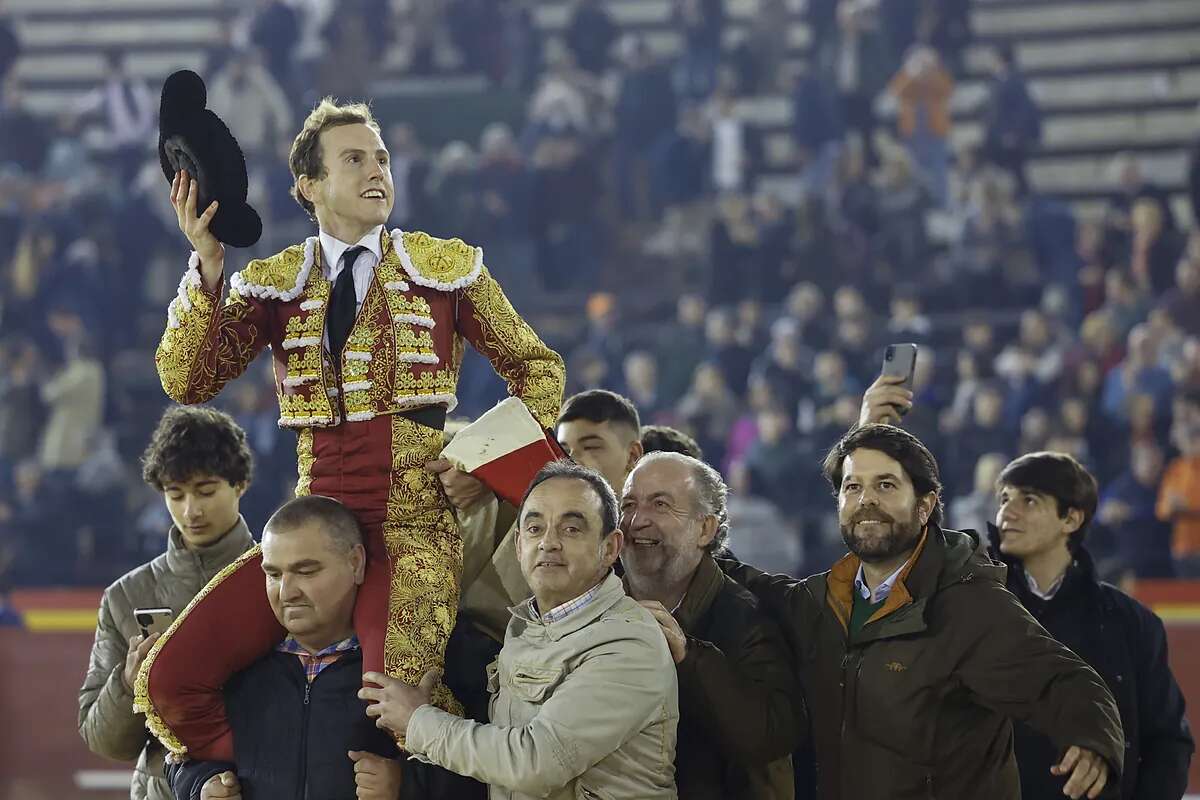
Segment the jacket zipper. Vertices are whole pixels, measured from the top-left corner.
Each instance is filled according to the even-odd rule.
[[[299,788],[300,792],[299,800],[306,800],[308,796],[307,777],[307,745],[311,692],[312,682],[307,680],[307,675],[304,674],[305,686],[301,727],[300,752],[301,756]]]

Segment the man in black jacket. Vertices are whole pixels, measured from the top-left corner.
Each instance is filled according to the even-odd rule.
[[[795,696],[791,655],[780,631],[751,593],[723,574],[712,556],[727,540],[726,487],[713,467],[681,453],[660,452],[643,456],[626,479],[621,505],[621,525],[627,543],[621,555],[627,592],[649,610],[661,625],[678,672],[680,720],[675,765],[680,797],[695,800],[730,798],[738,800],[791,800],[795,792],[789,754],[807,728],[802,699]]]
[[[267,595],[275,615],[289,634],[275,651],[233,677],[223,690],[233,734],[236,762],[192,761],[167,768],[173,791],[179,800],[271,800],[298,797],[332,800],[483,797],[481,785],[430,765],[401,760],[397,744],[366,715],[366,704],[355,696],[362,684],[361,651],[351,623],[355,599],[363,578],[366,556],[356,519],[340,502],[323,496],[304,496],[287,502],[267,521],[262,548]]]
[[[1124,800],[1181,797],[1186,790],[1194,744],[1186,717],[1184,698],[1168,664],[1166,636],[1162,622],[1153,612],[1112,585],[1100,581],[1083,540],[1097,506],[1097,486],[1094,477],[1070,455],[1040,451],[1020,457],[1003,469],[998,481],[1000,507],[990,536],[993,555],[1008,566],[1007,587],[1043,626],[1100,674],[1116,699],[1124,730],[1126,751],[1119,796]],[[1015,727],[1015,750],[1021,778],[1022,798],[1037,800],[1062,797],[1063,777],[1054,776],[1043,766],[1055,756],[1053,744],[1023,724]]]

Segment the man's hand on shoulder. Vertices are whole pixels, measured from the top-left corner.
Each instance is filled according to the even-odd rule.
[[[402,765],[398,760],[384,757],[366,751],[349,751],[348,756],[354,763],[354,770],[357,800],[398,800],[402,782]]]
[[[200,800],[241,800],[242,796],[239,783],[235,774],[229,770],[209,779],[203,786],[201,791]]]
[[[686,658],[687,650],[687,638],[678,622],[662,603],[655,601],[639,601],[640,605],[647,609],[659,624],[664,636],[674,663],[678,665]]]
[[[369,702],[366,713],[375,720],[377,726],[390,732],[395,737],[405,737],[409,723],[415,710],[431,703],[432,692],[442,675],[441,670],[429,670],[415,687],[400,680],[377,672],[368,672],[363,677],[364,683],[373,683],[382,688],[366,686],[358,692],[358,697]]]

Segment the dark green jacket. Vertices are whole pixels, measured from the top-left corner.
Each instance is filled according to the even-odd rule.
[[[769,576],[743,565],[727,565],[732,576],[752,590],[778,618],[798,655],[798,670],[810,713],[821,800],[912,798],[955,800],[1018,800],[1021,792],[1013,752],[1013,718],[1047,734],[1062,753],[1073,744],[1096,751],[1110,763],[1110,785],[1119,785],[1124,747],[1120,719],[1112,696],[1098,675],[1034,621],[1004,586],[1005,568],[979,553],[975,535],[931,527],[913,559],[898,579],[887,602],[851,641],[846,634],[858,558],[847,556],[828,572],[800,581],[786,576]]]
[[[790,754],[799,735],[808,729],[801,700],[795,694],[791,657],[777,624],[760,607],[756,597],[722,573],[712,558],[705,555],[675,616],[688,638],[687,655],[678,666],[680,715],[676,756],[676,780],[681,800],[792,800],[794,793]]]

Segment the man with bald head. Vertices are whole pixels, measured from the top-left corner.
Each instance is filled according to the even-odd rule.
[[[678,671],[680,716],[675,776],[682,798],[792,799],[794,791],[789,754],[806,728],[802,702],[793,693],[789,653],[777,625],[760,610],[754,596],[722,573],[711,554],[728,539],[727,488],[714,468],[682,453],[654,452],[640,459],[626,480],[621,505],[621,526],[627,543],[621,554],[627,591],[657,618]]]

